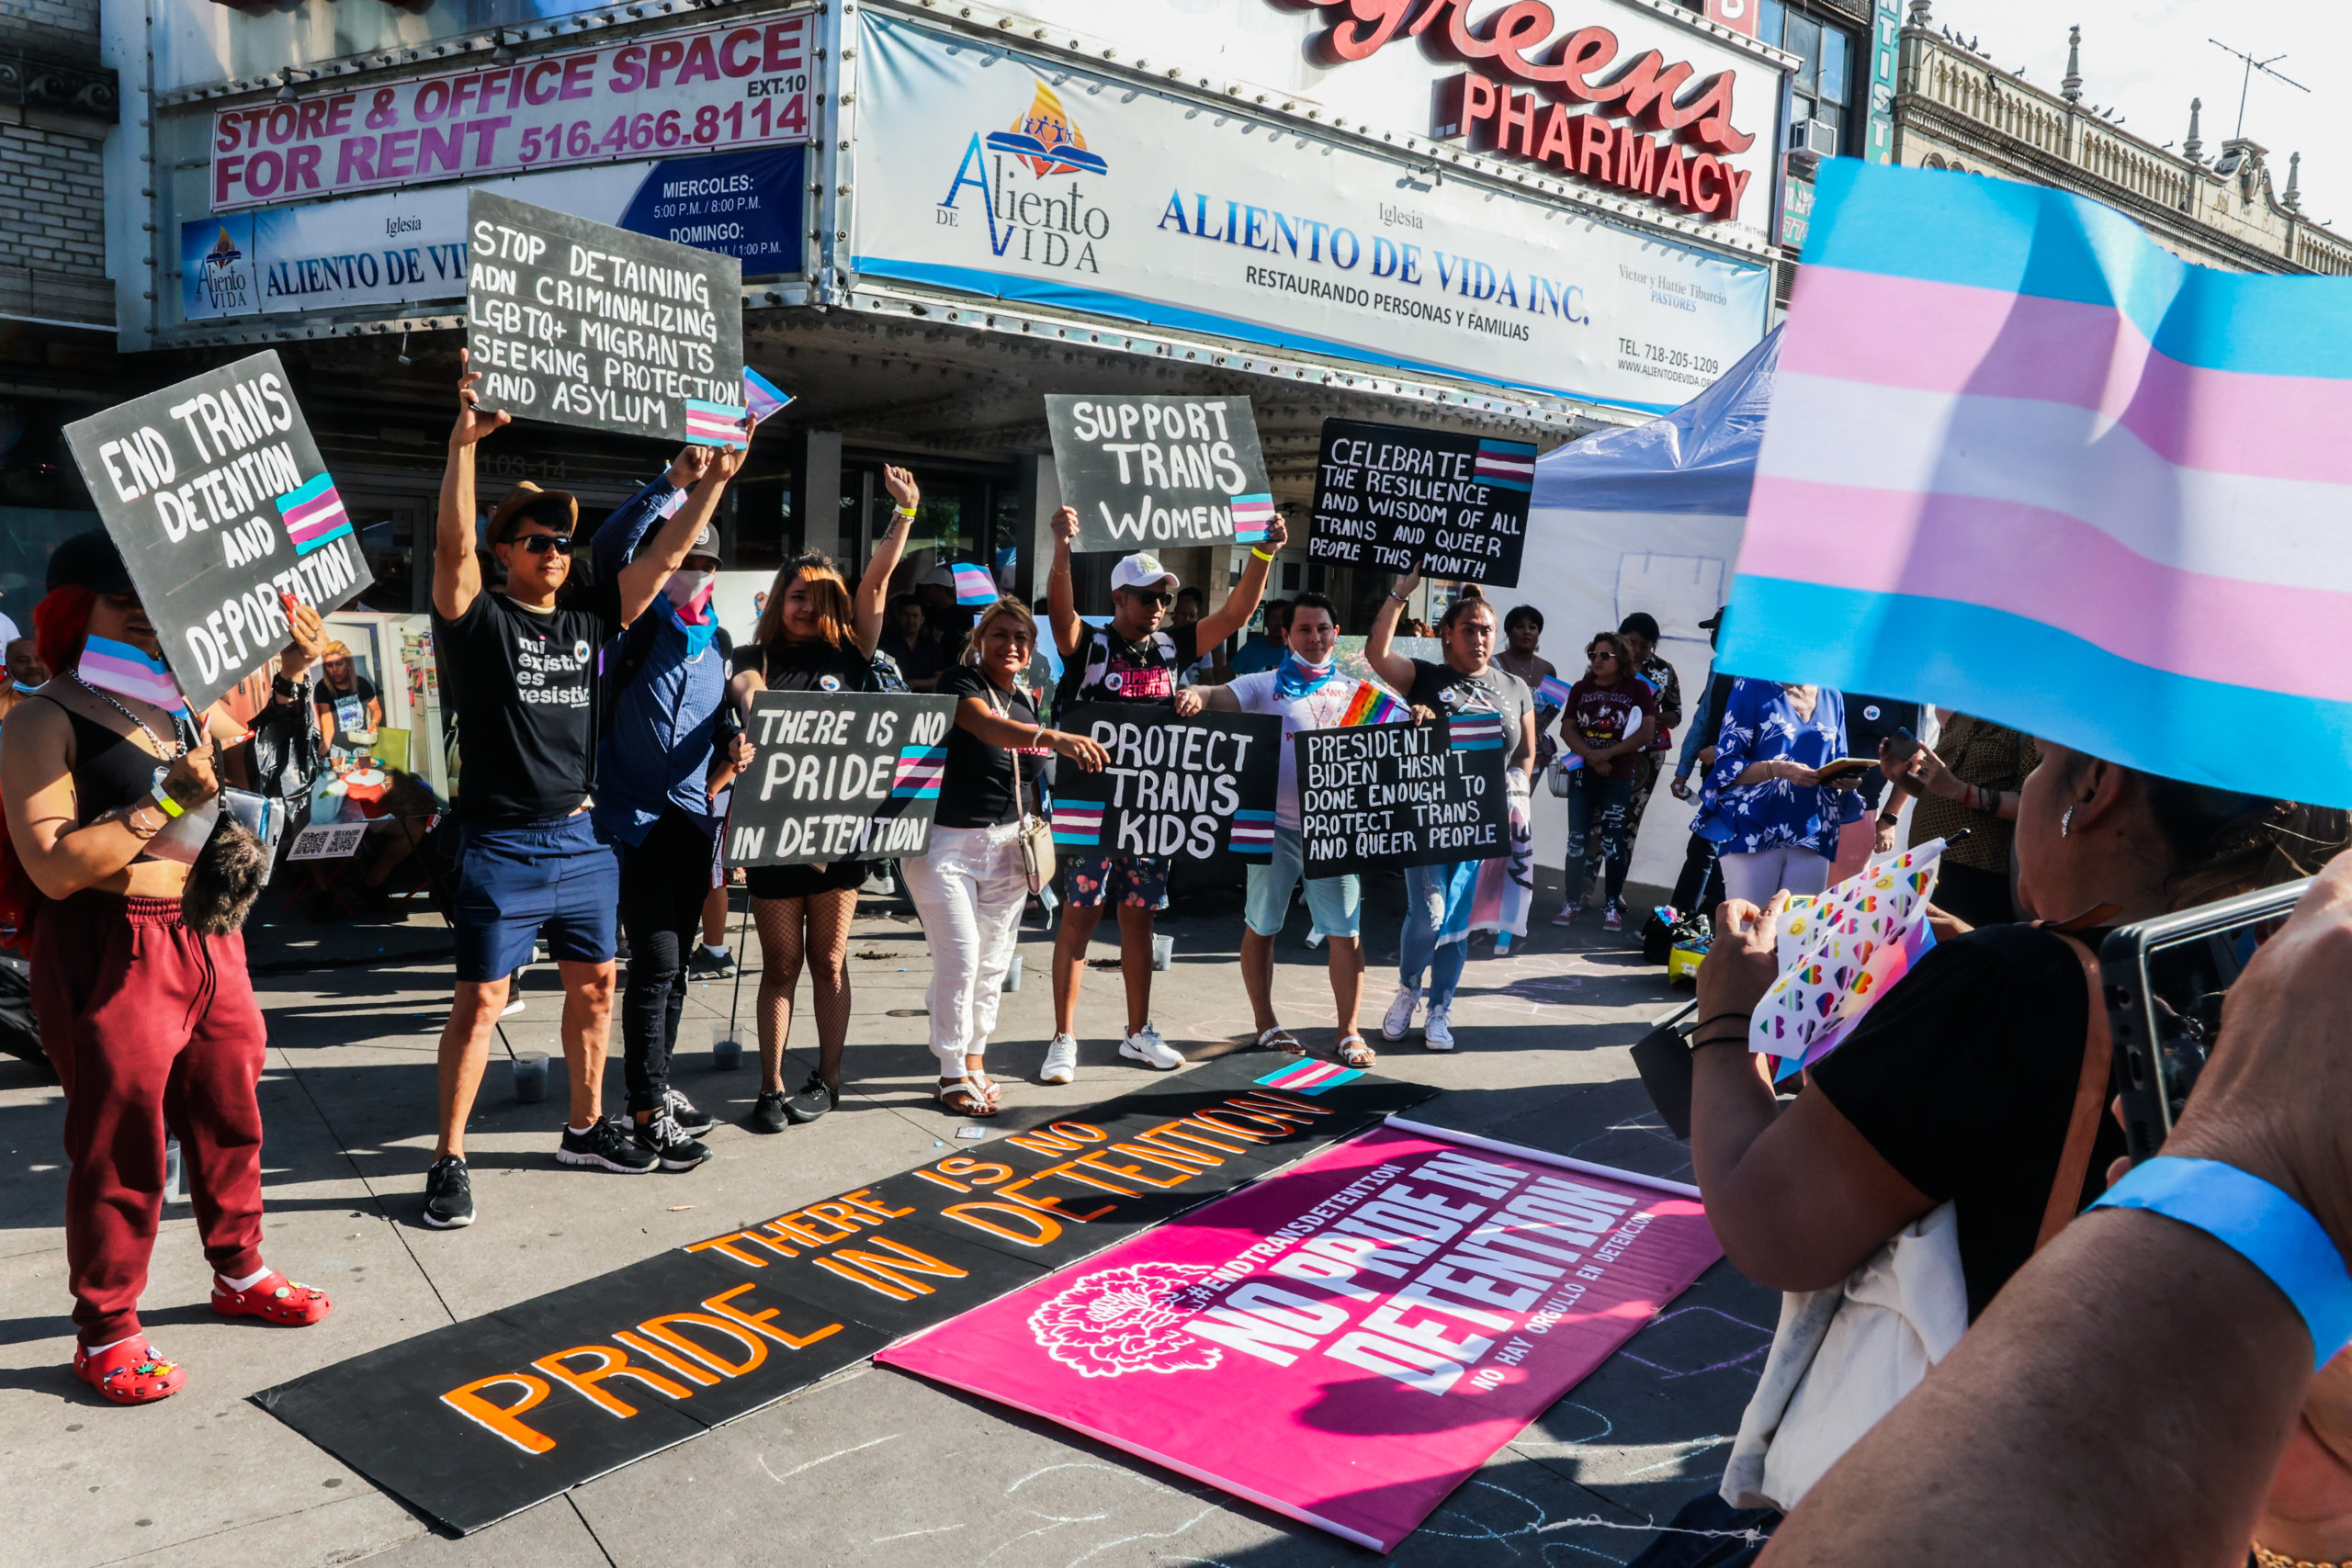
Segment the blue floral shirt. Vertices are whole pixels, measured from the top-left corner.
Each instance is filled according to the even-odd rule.
[[[1717,843],[1721,853],[1746,853],[1788,845],[1835,859],[1842,824],[1860,819],[1864,807],[1857,791],[1837,791],[1822,785],[1800,786],[1781,778],[1741,786],[1733,782],[1753,762],[1785,758],[1813,768],[1846,755],[1847,733],[1841,693],[1821,687],[1810,720],[1799,718],[1781,682],[1740,678],[1733,682],[1717,735],[1717,760],[1706,778],[1693,831]]]

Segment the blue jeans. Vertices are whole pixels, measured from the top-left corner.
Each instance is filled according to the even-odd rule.
[[[1400,985],[1419,990],[1425,970],[1430,977],[1426,1001],[1430,1010],[1450,1007],[1466,963],[1469,949],[1466,941],[1438,946],[1436,940],[1444,915],[1446,897],[1454,868],[1450,863],[1406,868],[1409,908],[1400,939]]]
[[[1633,842],[1632,803],[1635,784],[1634,759],[1619,758],[1612,765],[1615,772],[1609,777],[1598,776],[1589,765],[1568,774],[1568,821],[1565,873],[1568,902],[1577,903],[1591,874],[1591,862],[1601,862],[1605,904],[1618,904],[1628,877]]]

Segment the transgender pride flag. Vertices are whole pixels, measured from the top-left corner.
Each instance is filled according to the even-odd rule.
[[[352,524],[329,474],[322,472],[296,490],[274,499],[298,558],[334,539],[353,533]]]
[[[2136,768],[2235,791],[2352,807],[2352,280],[2230,275],[2183,264],[2113,209],[2041,186],[1838,160],[1826,162],[1783,342],[1720,667],[1949,705]]]

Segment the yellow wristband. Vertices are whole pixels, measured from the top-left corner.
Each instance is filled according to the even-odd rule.
[[[1253,546],[1250,550],[1251,556],[1260,560],[1270,563],[1274,562],[1277,558],[1276,555],[1267,552],[1261,547]]]
[[[177,802],[168,795],[161,786],[157,785],[151,789],[152,798],[169,818],[177,818],[184,815],[184,808]]]

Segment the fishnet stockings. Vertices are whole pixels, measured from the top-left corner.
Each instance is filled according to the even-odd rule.
[[[837,1089],[853,999],[847,967],[847,947],[858,891],[850,887],[797,898],[751,900],[763,953],[759,1002],[760,1047],[763,1089],[785,1089],[781,1062],[791,1022],[795,992],[806,960],[810,970],[819,1047],[818,1076]]]

